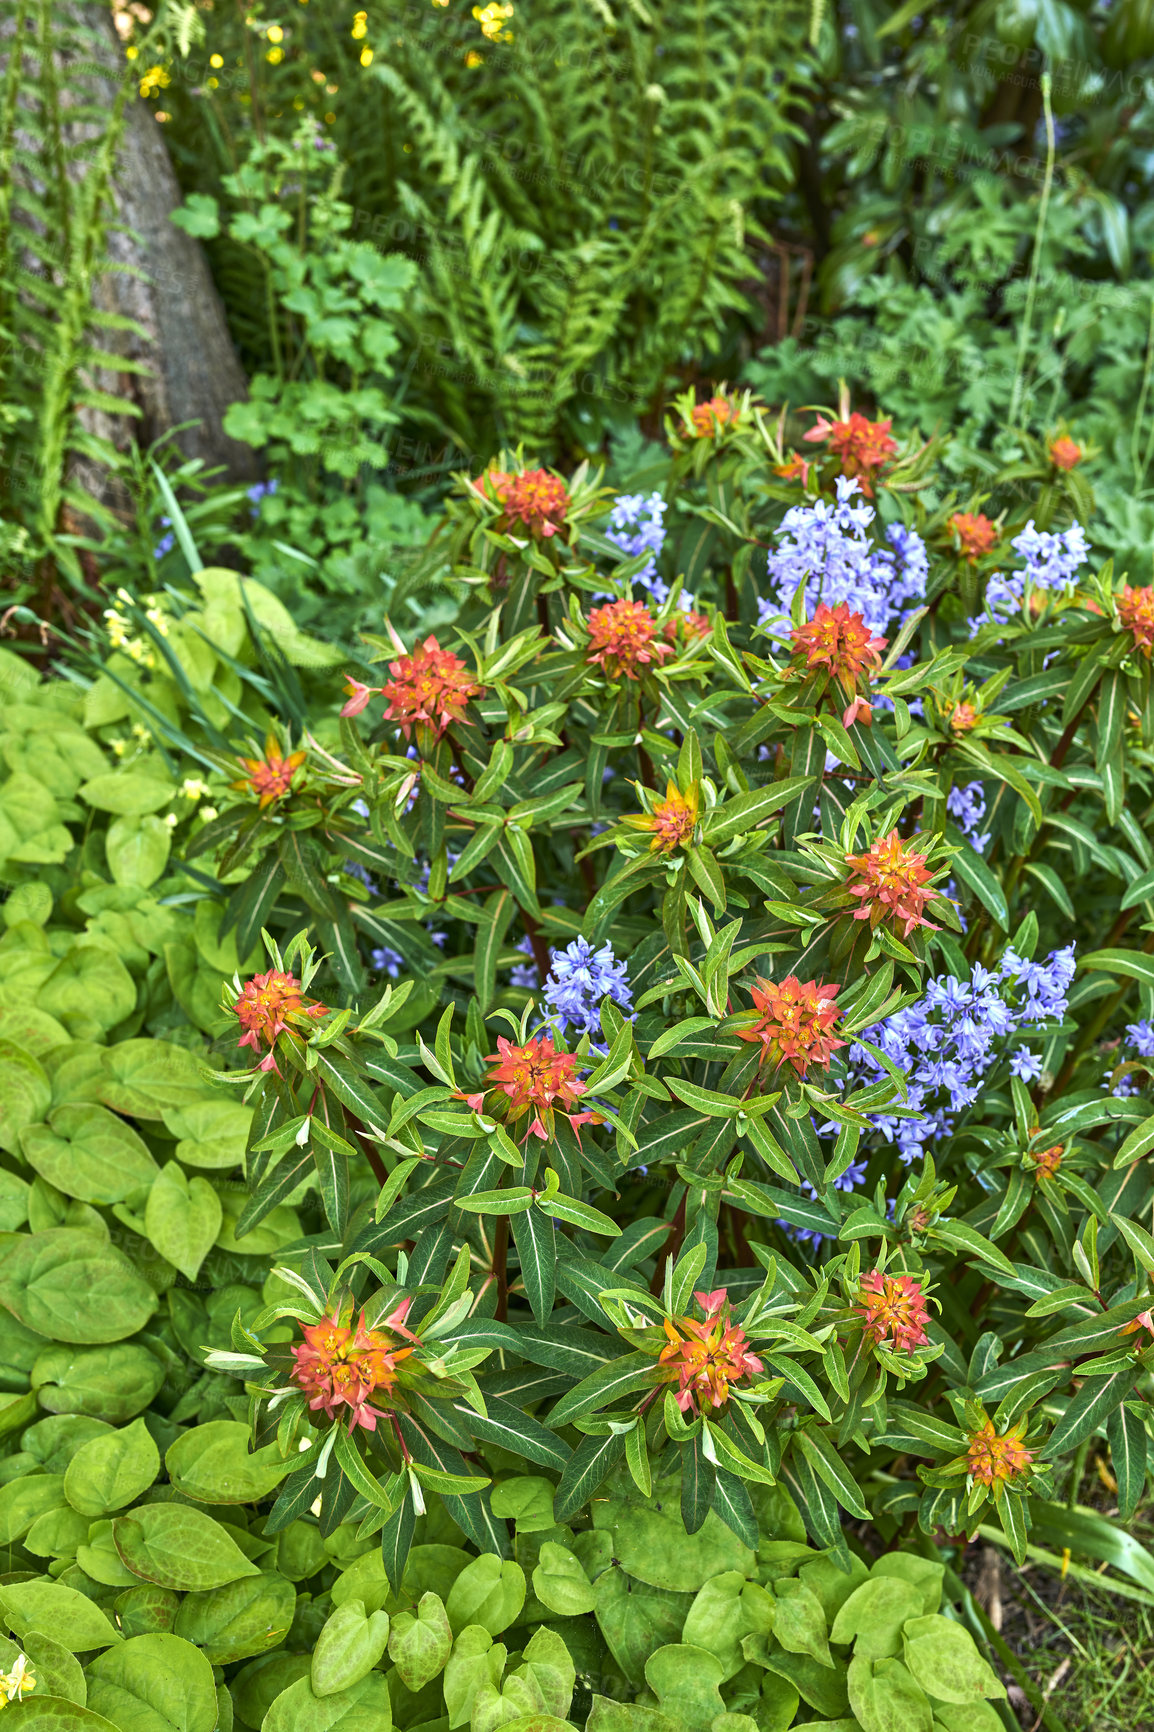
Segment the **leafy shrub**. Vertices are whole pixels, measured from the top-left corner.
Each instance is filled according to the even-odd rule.
[[[0,1603],[23,1652],[70,1701],[80,1685],[43,1639],[107,1653],[87,1666],[90,1709],[117,1723],[175,1671],[202,1695],[213,1664],[223,1713],[255,1729],[389,1711],[400,1727],[582,1720],[606,1732],[756,1726],[992,1726],[1000,1686],[965,1632],[984,1628],[950,1567],[949,1535],[1058,1546],[1144,1579],[1152,1560],[1075,1501],[1089,1448],[1108,1458],[1124,1520],[1143,1491],[1154,1252],[1145,1230],[1153,978],[1144,943],[1125,947],[1154,881],[1143,803],[1150,724],[1151,594],[1091,573],[1074,509],[1087,495],[1067,446],[995,474],[990,496],[958,497],[941,475],[941,451],[840,405],[797,427],[722,389],[677,403],[657,504],[501,455],[450,502],[440,541],[459,609],[452,642],[373,636],[340,695],[333,651],[304,636],[262,587],[210,568],[187,594],[118,598],[106,621],[114,648],[90,687],[28,686],[67,744],[68,783],[21,704],[7,707],[7,761],[36,763],[37,807],[13,768],[0,800],[11,829],[2,981],[36,1023],[6,1054],[17,1111],[4,1147],[13,1209],[0,1297],[13,1319],[0,1510],[11,1498],[12,1571]],[[185,769],[215,814],[178,820],[181,879],[151,850]],[[50,983],[74,953],[101,976],[54,1009]],[[114,1490],[99,1497],[65,1458],[91,1444]],[[156,741],[134,761],[119,729],[139,715]],[[113,1004],[109,934],[136,973]]]

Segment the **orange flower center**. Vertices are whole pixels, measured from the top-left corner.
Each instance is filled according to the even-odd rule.
[[[992,1421],[987,1421],[969,1440],[967,1455],[967,1469],[972,1478],[987,1487],[1016,1478],[1028,1469],[1033,1459],[1033,1453],[1022,1445],[1020,1428],[1012,1428],[1008,1433],[1000,1435],[996,1432]]]

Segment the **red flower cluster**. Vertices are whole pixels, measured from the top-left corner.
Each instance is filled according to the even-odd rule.
[[[629,815],[622,821],[631,828],[652,833],[651,852],[671,855],[677,848],[686,846],[692,841],[699,809],[699,798],[696,786],[684,795],[673,780],[668,780],[665,800],[656,803],[651,813]]]
[[[378,1417],[385,1417],[381,1408],[370,1405],[370,1396],[387,1396],[396,1385],[399,1364],[414,1351],[413,1346],[401,1346],[392,1336],[398,1335],[417,1345],[417,1337],[403,1325],[412,1301],[405,1298],[384,1321],[384,1329],[366,1329],[363,1311],[355,1326],[327,1316],[315,1325],[301,1327],[305,1342],[293,1348],[294,1363],[289,1377],[308,1395],[310,1409],[323,1411],[331,1421],[340,1417],[340,1408],[347,1407],[349,1432],[359,1425],[369,1432],[375,1430]]]
[[[258,1053],[264,1044],[268,1049],[258,1068],[263,1071],[276,1071],[274,1049],[277,1036],[287,1028],[307,1029],[308,1022],[327,1015],[329,1010],[317,1001],[304,999],[300,981],[292,974],[270,969],[266,973],[254,977],[245,984],[233,1008],[244,1032],[238,1043],[239,1047],[250,1047]]]
[[[843,1014],[836,1004],[838,985],[802,982],[793,974],[779,984],[760,979],[752,990],[753,1005],[761,1014],[751,1028],[736,1031],[741,1039],[758,1042],[762,1049],[761,1063],[778,1069],[784,1061],[790,1064],[803,1079],[811,1063],[827,1067],[834,1051],[847,1043],[831,1032]]]
[[[998,530],[996,524],[981,513],[957,512],[948,519],[948,527],[957,538],[960,552],[972,563],[992,549],[998,540]]]
[[[1056,467],[1064,471],[1069,471],[1076,467],[1083,457],[1082,448],[1068,435],[1063,435],[1050,443],[1049,452],[1051,460]]]
[[[1135,647],[1149,660],[1154,650],[1154,585],[1136,589],[1126,585],[1115,599],[1117,615],[1122,625],[1132,633]]]
[[[871,636],[861,613],[851,611],[844,601],[833,608],[819,602],[812,620],[794,629],[791,633],[795,661],[803,664],[807,672],[824,669],[843,689],[848,696],[852,695],[862,674],[868,676],[881,665],[880,651],[886,647],[886,638]],[[854,696],[843,717],[846,728],[860,715],[867,724],[871,719],[870,705],[861,696]]]
[[[762,1373],[763,1361],[748,1351],[748,1341],[743,1329],[731,1323],[731,1308],[725,1288],[708,1293],[694,1292],[694,1298],[703,1313],[703,1322],[687,1316],[663,1323],[668,1342],[659,1355],[658,1363],[664,1368],[667,1380],[678,1384],[677,1405],[684,1414],[723,1407],[729,1400],[730,1385],[743,1377]]]
[[[1027,1422],[1020,1422],[1003,1435],[997,1433],[991,1420],[987,1420],[983,1426],[969,1437],[966,1461],[968,1472],[972,1479],[985,1486],[995,1488],[1027,1472],[1033,1460],[1033,1453],[1022,1444]]]
[[[492,469],[474,485],[481,486],[488,481],[504,510],[497,527],[504,531],[517,522],[534,535],[548,540],[563,527],[571,501],[565,482],[544,469],[539,468],[514,474]]]
[[[548,1141],[554,1133],[555,1114],[559,1109],[576,1131],[581,1124],[596,1120],[595,1113],[574,1111],[587,1087],[576,1075],[580,1061],[577,1056],[557,1051],[552,1036],[534,1036],[522,1047],[498,1036],[498,1055],[488,1055],[486,1062],[494,1066],[487,1079],[487,1083],[506,1095],[510,1104],[506,1116],[506,1123],[513,1123],[527,1115],[531,1115],[527,1133]],[[482,1111],[485,1099],[485,1091],[462,1096],[475,1111]]]
[[[863,855],[846,855],[846,864],[862,876],[847,886],[851,894],[861,898],[861,907],[854,911],[853,918],[867,920],[874,929],[886,918],[903,924],[903,937],[918,927],[938,930],[923,911],[936,893],[927,883],[931,875],[926,865],[926,856],[905,845],[896,829],[885,838],[877,840]]]
[[[262,810],[291,791],[295,772],[304,764],[307,755],[303,750],[284,756],[274,735],[268,735],[264,759],[239,758],[239,762],[249,772],[247,776],[230,785],[236,791],[249,790],[259,795],[259,806]]]
[[[733,406],[726,397],[714,396],[696,405],[690,412],[687,429],[693,437],[701,438],[715,436],[733,417]]]
[[[855,1310],[864,1321],[864,1337],[877,1345],[886,1345],[899,1352],[910,1351],[929,1342],[926,1326],[929,1318],[928,1305],[919,1282],[907,1275],[892,1275],[879,1268],[862,1275]]]
[[[670,644],[656,640],[656,624],[646,605],[632,600],[619,600],[592,610],[588,619],[590,638],[588,662],[600,665],[609,677],[635,679],[638,666],[660,661],[673,652]]]
[[[871,421],[856,410],[845,420],[829,421],[821,414],[814,427],[803,435],[804,441],[814,443],[829,439],[831,453],[840,459],[843,475],[861,479],[863,493],[872,497],[871,473],[879,469],[895,455],[898,449],[897,443],[889,434],[893,418]]]
[[[436,636],[429,636],[423,644],[389,664],[391,679],[378,689],[386,699],[385,719],[398,721],[406,738],[410,738],[415,725],[423,725],[433,730],[436,739],[440,739],[452,723],[466,723],[465,707],[470,699],[481,694],[483,688],[473,681],[462,658],[440,647]],[[346,687],[352,694],[341,714],[357,714],[368,702],[373,690],[351,680]]]

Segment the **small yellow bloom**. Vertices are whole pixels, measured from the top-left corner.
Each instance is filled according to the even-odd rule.
[[[198,778],[185,778],[181,787],[181,794],[186,798],[192,801],[199,801],[207,791],[207,784]]]
[[[127,748],[128,742],[122,738],[115,738],[108,742],[110,748],[116,757],[122,757]]]
[[[137,59],[139,55],[139,48],[135,46],[129,46],[125,51],[126,57],[129,61],[133,61]]]
[[[201,819],[205,822],[210,822],[215,819],[218,815],[217,809],[211,806],[201,806],[199,813]]]
[[[215,53],[210,56],[210,65],[215,69],[220,69],[224,64],[222,55]]]
[[[149,730],[142,724],[138,723],[133,725],[132,731],[133,737],[142,743],[148,743],[150,740]]]
[[[278,25],[273,25],[267,28],[266,34],[269,41],[275,44],[283,41],[284,35],[283,29]]]
[[[362,51],[360,57],[360,63],[363,67],[367,67],[371,65],[374,57],[373,49],[366,47]]]
[[[266,60],[270,63],[274,65],[280,64],[284,57],[284,52],[282,48],[278,47],[273,47],[266,53]]]
[[[362,11],[355,13],[351,34],[355,40],[361,40],[367,33],[367,12]]]
[[[478,52],[474,50],[470,50],[465,57],[465,65],[470,68],[475,68],[483,63],[483,56]]]
[[[19,1652],[10,1672],[6,1674],[0,1672],[0,1707],[11,1701],[19,1701],[36,1688],[36,1680],[29,1669],[27,1657],[23,1652]]]

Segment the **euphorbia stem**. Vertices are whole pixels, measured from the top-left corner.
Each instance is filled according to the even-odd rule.
[[[493,1256],[493,1271],[497,1284],[496,1319],[503,1322],[507,1319],[508,1305],[508,1275],[507,1264],[509,1229],[509,1218],[505,1214],[498,1218],[494,1237]]]

